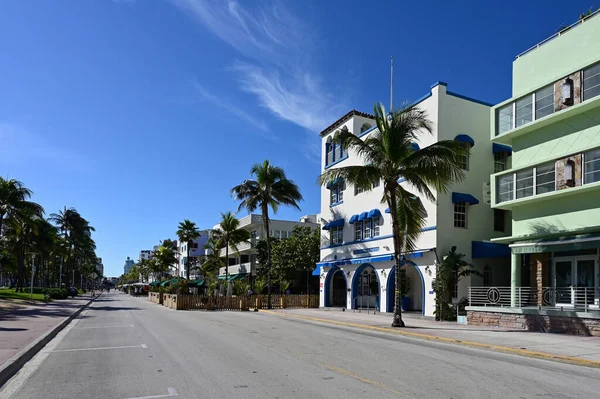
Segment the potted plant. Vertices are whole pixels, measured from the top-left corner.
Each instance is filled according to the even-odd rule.
[[[411,298],[407,295],[411,288],[411,280],[407,275],[405,269],[400,269],[401,277],[401,307],[402,311],[408,311],[411,306]]]

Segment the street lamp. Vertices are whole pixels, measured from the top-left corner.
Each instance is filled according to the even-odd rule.
[[[36,270],[35,265],[35,259],[36,253],[31,252],[30,254],[32,258],[32,267],[30,283],[30,299],[34,298],[33,297],[33,285],[34,275]]]

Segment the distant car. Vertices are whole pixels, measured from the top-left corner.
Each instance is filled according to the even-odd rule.
[[[74,297],[77,296],[78,292],[76,288],[77,287],[71,287],[67,289],[68,293],[68,296]]]

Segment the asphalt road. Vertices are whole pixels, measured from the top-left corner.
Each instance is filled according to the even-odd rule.
[[[600,370],[463,347],[334,326],[328,326],[256,312],[178,312],[120,293],[111,293],[101,298],[65,329],[0,390],[0,398],[30,399],[39,398],[282,398],[346,398],[594,398],[600,391]]]

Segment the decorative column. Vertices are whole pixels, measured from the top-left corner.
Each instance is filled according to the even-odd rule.
[[[518,298],[518,291],[521,284],[521,254],[517,254],[511,253],[511,307],[515,307],[519,305],[520,302],[520,298]]]

